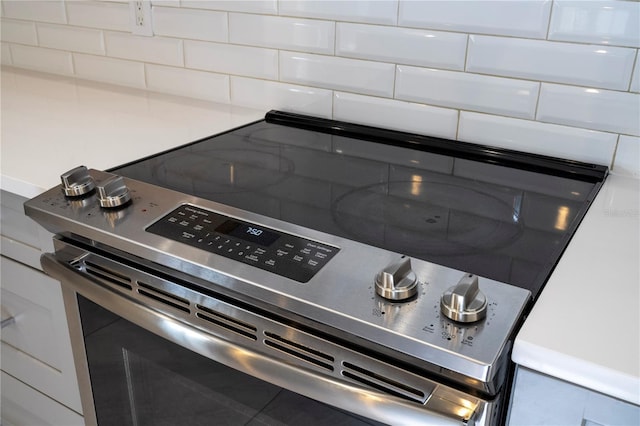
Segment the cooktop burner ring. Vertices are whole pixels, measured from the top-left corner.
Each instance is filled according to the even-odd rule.
[[[513,194],[515,206],[511,206],[497,196],[477,188],[433,181],[398,180],[370,185],[350,190],[335,199],[330,207],[333,219],[343,232],[354,239],[409,255],[444,255],[448,256],[465,255],[497,250],[514,242],[524,233],[524,222],[519,212],[522,199],[520,194]]]
[[[172,175],[179,179],[180,185],[184,186],[184,180],[189,179],[193,188],[204,197],[219,194],[234,194],[244,192],[257,192],[280,183],[294,173],[295,165],[293,161],[283,155],[280,151],[274,152],[252,149],[240,148],[238,149],[213,149],[202,151],[193,151],[190,156],[182,155],[165,159],[162,163],[154,164],[151,169],[151,175],[161,185],[172,187]]]

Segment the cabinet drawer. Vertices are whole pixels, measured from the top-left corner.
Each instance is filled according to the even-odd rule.
[[[25,198],[5,191],[1,191],[0,218],[0,222],[1,238],[0,245],[3,255],[40,270],[40,264],[39,259],[42,250],[52,251],[52,247],[51,234],[23,213],[23,204],[26,200]]]
[[[1,261],[2,295],[2,318],[13,317],[15,322],[3,328],[1,352],[3,370],[23,382],[80,413],[81,404],[61,291],[60,284],[44,274],[2,256]]]
[[[36,248],[39,246],[39,235],[36,223],[24,214],[23,204],[26,200],[26,198],[5,191],[1,191],[1,213],[0,222],[3,235],[11,239]]]
[[[1,401],[2,405],[1,420],[2,425],[10,426],[15,425],[57,425],[80,426],[84,425],[83,417],[77,413],[62,405],[33,389],[6,373],[2,372],[1,376],[2,384],[2,396]]]

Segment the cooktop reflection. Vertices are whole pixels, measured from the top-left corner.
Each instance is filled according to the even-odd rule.
[[[114,169],[114,173],[296,224],[527,288],[535,295],[550,273],[587,208],[598,183],[504,166],[491,161],[480,161],[344,136],[261,121]]]

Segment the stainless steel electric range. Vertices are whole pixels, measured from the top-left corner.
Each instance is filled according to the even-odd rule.
[[[510,380],[512,338],[545,283],[607,175],[607,167],[276,111],[270,112],[260,121],[107,171],[89,170],[82,166],[61,175],[63,184],[25,203],[26,213],[55,234],[56,251],[41,258],[44,270],[61,281],[87,423],[140,424],[498,424],[503,421]]]

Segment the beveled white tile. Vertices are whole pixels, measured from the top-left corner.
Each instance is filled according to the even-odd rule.
[[[2,18],[0,22],[0,30],[1,34],[0,39],[5,42],[10,42],[35,46],[38,43],[35,22],[30,22],[14,20]]]
[[[124,3],[96,2],[72,1],[67,2],[67,11],[69,24],[79,26],[119,31],[130,32],[129,12],[130,13],[128,4]]]
[[[2,1],[4,17],[43,22],[60,23],[67,23],[65,11],[65,2],[61,0],[48,0],[36,1],[30,0],[24,1]]]
[[[150,0],[151,2],[152,7],[155,6],[176,7],[180,7],[180,0]],[[115,0],[117,1],[121,1],[126,3],[130,0]]]
[[[449,109],[402,101],[338,92],[334,96],[333,119],[375,126],[425,135],[455,139],[458,119],[458,111]]]
[[[249,14],[229,13],[229,38],[231,43],[302,51],[307,52],[332,54],[334,50],[335,23],[327,21]]]
[[[615,173],[627,175],[640,178],[640,138],[626,135],[620,135],[616,152],[615,158],[612,169]]]
[[[147,88],[154,91],[222,103],[230,103],[229,88],[229,76],[225,75],[174,67],[145,64]]]
[[[391,97],[393,93],[394,65],[376,62],[309,54],[280,51],[280,80],[300,84],[381,96]]]
[[[216,1],[198,0],[194,1],[182,0],[181,3],[182,7],[198,9],[203,9],[252,13],[273,14],[277,14],[277,0],[224,0]]]
[[[86,79],[91,80],[144,89],[145,87],[144,64],[140,62],[131,61],[100,56],[75,53],[73,55],[75,71],[76,76]]]
[[[331,118],[332,106],[332,92],[328,90],[295,85],[284,83],[231,76],[231,104],[266,110],[278,109],[328,118]]]
[[[591,129],[608,131],[636,136],[640,136],[640,94],[590,88],[567,86],[543,83],[541,88],[537,118],[540,121],[569,125]]]
[[[152,22],[154,34],[159,35],[188,39],[227,42],[228,24],[227,12],[220,12],[170,7],[152,7]]]
[[[551,0],[538,0],[520,1],[516,0],[496,1],[486,1],[464,0],[457,1],[443,0],[418,1],[410,0],[401,0],[399,10],[399,25],[404,26],[454,31],[459,32],[545,38],[548,24],[551,5]]]
[[[453,108],[494,113],[502,115],[525,118],[533,118],[540,83],[459,72],[404,66],[398,66],[396,78],[395,97],[399,99]]]
[[[461,111],[458,133],[459,140],[544,155],[610,166],[613,157],[617,138],[616,134],[559,125],[471,112]]]
[[[183,52],[182,41],[178,39],[157,37],[152,37],[138,36],[113,32],[106,32],[105,36],[106,50],[107,56],[168,65],[183,66]]]
[[[185,67],[222,73],[270,79],[277,79],[278,71],[278,63],[277,50],[254,47],[194,41],[185,41]]]
[[[640,50],[636,55],[635,67],[634,70],[630,87],[630,91],[635,92],[640,92]]]
[[[618,46],[640,47],[640,4],[636,1],[601,1],[591,0],[587,1],[563,0],[555,0],[549,31],[549,39],[554,40],[571,41],[585,43],[594,43]]]
[[[57,74],[68,75],[73,75],[73,69],[71,53],[62,51],[23,45],[11,44],[11,51],[12,65],[22,68],[25,68]]]
[[[11,55],[10,46],[8,43],[0,42],[0,64],[5,65],[12,65],[12,60]]]
[[[463,34],[436,31],[362,24],[337,23],[336,55],[364,59],[368,59],[401,64],[415,65],[458,70],[462,70],[464,66],[467,43],[467,35]]]
[[[398,0],[359,1],[361,0],[332,0],[328,1],[308,0],[287,0],[279,2],[279,14],[283,15],[327,19],[339,21],[345,21],[371,23],[393,25],[397,24],[397,14]]]
[[[38,23],[37,26],[38,37],[40,46],[86,53],[105,55],[105,49],[102,30],[97,30],[63,25],[47,24]]]
[[[470,35],[469,50],[467,61],[467,71],[512,77],[623,90],[627,89],[635,58],[635,50],[627,48],[576,44],[512,38]]]

